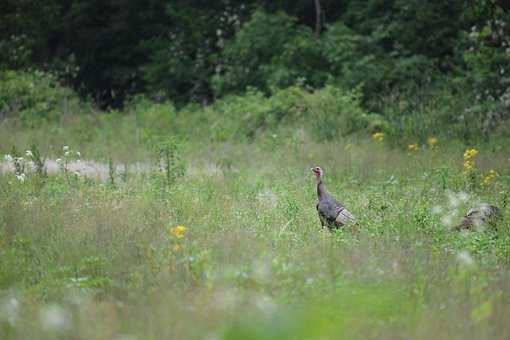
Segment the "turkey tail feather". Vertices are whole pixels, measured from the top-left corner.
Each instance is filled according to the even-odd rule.
[[[336,223],[342,225],[355,222],[356,220],[355,216],[349,211],[345,208],[341,210],[340,211],[338,215],[335,220]]]

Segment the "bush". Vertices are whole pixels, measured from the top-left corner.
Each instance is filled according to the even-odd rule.
[[[135,96],[128,105],[127,111],[134,115],[136,128],[140,130],[142,141],[146,142],[161,138],[173,134],[176,130],[176,110],[172,102],[155,103],[142,96]]]
[[[261,92],[250,88],[245,95],[239,96],[234,95],[228,96],[218,101],[213,105],[205,110],[204,115],[209,117],[213,138],[219,140],[224,140],[232,138],[253,138],[257,131],[268,127],[270,123],[270,117],[269,113],[271,109],[270,100],[264,97]]]
[[[330,85],[310,93],[301,87],[295,86],[284,89],[276,90],[272,96],[266,97],[259,91],[250,88],[245,95],[232,95],[219,100],[213,105],[205,109],[201,116],[208,121],[214,139],[223,140],[234,138],[252,138],[259,132],[275,130],[282,127],[310,126],[315,136],[320,139],[329,139],[354,133],[364,129],[371,130],[378,130],[385,129],[385,122],[380,115],[369,114],[362,109],[361,102],[361,94],[360,90],[346,91]]]
[[[24,124],[35,125],[44,120],[57,120],[63,113],[76,112],[79,107],[79,100],[76,94],[70,89],[59,85],[56,79],[51,75],[40,71],[30,72],[13,71],[7,70],[0,73],[0,118],[5,117],[15,117],[20,119]]]
[[[312,129],[315,135],[320,139],[332,139],[336,137],[347,135],[370,127],[372,123],[381,118],[376,115],[371,115],[364,111],[361,105],[361,93],[359,89],[351,91],[344,91],[336,87],[330,86],[326,87],[311,94],[306,97],[306,106],[308,113],[308,118],[311,122]]]

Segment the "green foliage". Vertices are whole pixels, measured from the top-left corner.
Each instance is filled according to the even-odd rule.
[[[359,91],[345,92],[332,86],[328,86],[323,89],[315,92],[307,97],[305,100],[309,115],[309,120],[316,136],[320,139],[326,140],[341,136],[346,136],[369,127],[371,120],[375,120],[375,117],[368,114],[361,107],[360,95]]]
[[[370,132],[382,131],[395,146],[402,138],[423,144],[430,134],[469,143],[503,135],[509,124],[510,96],[508,50],[509,22],[501,4],[485,1],[467,6],[460,0],[436,3],[394,0],[385,2],[352,0],[339,4],[326,0],[321,1],[325,13],[320,36],[311,31],[315,23],[314,2],[306,1],[250,2],[243,4],[221,2],[179,1],[171,5],[155,0],[147,7],[124,0],[95,6],[90,0],[81,0],[71,6],[61,6],[53,0],[41,8],[45,18],[35,17],[37,6],[33,1],[7,2],[0,25],[6,30],[0,34],[0,50],[9,52],[0,61],[0,117],[19,118],[25,126],[41,126],[40,121],[60,119],[62,113],[80,111],[75,95],[59,83],[73,84],[81,95],[93,93],[93,99],[103,107],[126,105],[126,110],[135,114],[122,121],[139,145],[169,134],[183,138],[190,135],[219,140],[254,138],[258,133],[288,128],[298,121],[313,130],[316,137],[330,139],[364,130]],[[117,110],[105,116],[89,118],[89,125],[114,126],[121,116]],[[93,140],[92,130],[76,124],[72,139]],[[31,66],[51,70],[58,78],[39,72],[27,71]],[[114,148],[116,142],[105,136],[105,147]]]
[[[185,167],[180,154],[181,150],[180,143],[175,138],[167,137],[156,140],[152,140],[155,154],[155,161],[156,165],[164,175],[166,181],[166,185],[169,187],[173,185],[176,179],[184,175]]]
[[[297,25],[296,20],[282,13],[274,14],[268,14],[262,11],[256,11],[250,21],[246,22],[232,40],[226,44],[219,57],[219,69],[212,81],[214,91],[217,96],[221,96],[233,92],[245,91],[248,86],[255,87],[263,91],[268,91],[267,79],[274,73],[270,66],[273,60],[283,54],[288,43],[299,37],[297,36],[304,33],[312,36],[310,31],[303,32]],[[277,78],[282,76],[276,74]]]
[[[64,114],[76,112],[79,106],[79,101],[75,93],[68,88],[60,86],[55,78],[49,74],[37,71],[31,72],[4,71],[0,73],[0,117],[6,117],[10,118],[17,117],[25,124],[29,126],[35,126],[46,120],[57,120]]]
[[[365,113],[361,105],[361,96],[359,91],[347,92],[333,86],[327,86],[322,89],[310,92],[298,86],[285,89],[276,90],[272,96],[266,97],[260,92],[251,89],[241,96],[227,96],[204,110],[203,115],[212,132],[213,139],[222,140],[252,138],[258,133],[269,131],[275,132],[282,127],[296,127],[302,124],[310,128],[315,137],[322,140],[345,136],[363,130],[371,130],[380,128],[384,124],[384,119],[378,115]]]
[[[501,122],[509,119],[510,99],[510,65],[510,41],[508,37],[510,32],[510,20],[504,15],[503,18],[485,22],[481,27],[473,26],[468,38],[469,39],[468,48],[463,54],[466,64],[470,71],[465,78],[472,86],[476,102],[467,110],[480,121],[482,133],[487,137],[492,130],[499,126]]]
[[[10,68],[15,69],[29,67],[31,64],[32,51],[30,43],[25,35],[13,35],[8,39],[0,40],[0,69],[5,69]]]

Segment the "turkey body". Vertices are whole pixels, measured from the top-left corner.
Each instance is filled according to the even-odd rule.
[[[316,207],[322,226],[327,226],[328,228],[337,227],[341,227],[349,223],[354,223],[355,219],[354,215],[344,207],[344,205],[332,197],[330,196],[319,200]]]
[[[496,224],[502,217],[501,210],[497,207],[492,205],[486,204],[482,204],[476,207],[471,208],[456,228],[458,230],[466,229],[470,229],[474,227],[482,226],[487,224],[492,225]]]
[[[317,192],[318,200],[316,207],[322,226],[328,227],[329,229],[342,227],[347,224],[356,222],[356,220],[353,214],[348,210],[345,207],[342,203],[337,200],[326,191],[324,184],[322,181],[322,169],[316,167],[311,169],[315,174],[317,178]]]

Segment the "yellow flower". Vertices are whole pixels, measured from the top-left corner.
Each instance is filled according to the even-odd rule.
[[[418,144],[414,143],[415,144],[409,144],[408,147],[408,151],[413,152],[419,151],[418,150]]]
[[[473,170],[474,166],[474,162],[471,160],[466,160],[464,163],[464,167],[465,171],[469,172],[469,171]]]
[[[435,145],[436,145],[438,141],[436,137],[432,136],[428,138],[427,141],[428,146],[431,148],[435,147]]]
[[[482,184],[485,186],[489,186],[492,182],[495,177],[499,176],[499,175],[496,171],[491,169],[488,174],[484,177]]]
[[[376,132],[372,134],[372,138],[376,141],[378,142],[382,142],[384,139],[384,133],[380,132]]]
[[[470,149],[466,149],[463,156],[464,156],[464,160],[469,160],[477,156],[478,152],[476,149],[472,148]]]
[[[477,149],[472,148],[470,149],[466,149],[463,155],[464,161],[464,172],[469,173],[473,171],[475,167],[475,160],[474,160],[478,153]]]
[[[170,231],[171,236],[175,237],[179,239],[185,238],[184,237],[187,229],[185,226],[179,225],[178,226],[171,228]]]

